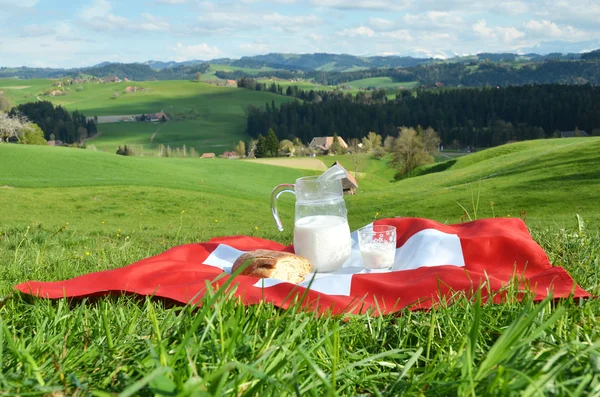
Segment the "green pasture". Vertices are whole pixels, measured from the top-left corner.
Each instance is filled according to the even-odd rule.
[[[20,79],[0,79],[0,89],[13,105],[28,102],[37,101],[36,96],[41,95],[44,91],[52,86],[52,80],[44,79],[28,79],[24,80]]]
[[[360,89],[373,88],[390,90],[393,89],[411,89],[419,85],[418,81],[406,82],[397,82],[393,81],[391,77],[375,77],[371,78],[367,78],[358,80],[350,81],[343,84],[349,85],[355,89]]]
[[[201,308],[179,306],[154,299],[128,296],[50,301],[11,293],[13,285],[29,280],[59,280],[95,271],[121,267],[181,244],[197,242],[224,235],[250,235],[288,243],[292,242],[293,197],[282,196],[281,211],[286,231],[278,233],[270,214],[269,195],[274,186],[315,172],[235,160],[128,157],[89,150],[0,144],[0,276],[0,395],[55,396],[71,395],[110,396],[243,396],[247,395],[372,396],[402,395],[415,396],[599,395],[600,329],[600,304],[598,299],[531,302],[516,285],[508,287],[505,304],[482,304],[457,293],[452,304],[429,310],[379,317],[369,314],[318,317],[293,306],[284,311],[266,303],[245,308],[223,291],[209,290]],[[445,170],[391,183],[393,172],[385,167],[385,160],[364,159],[364,181],[356,195],[345,197],[352,229],[378,218],[396,216],[420,216],[451,223],[467,220],[462,205],[470,217],[522,216],[553,264],[565,267],[582,287],[594,295],[599,295],[600,210],[597,198],[600,193],[598,155],[600,138],[532,141],[507,145],[460,157]],[[351,170],[351,155],[319,158],[328,165],[337,159]]]
[[[250,68],[238,67],[230,65],[216,64],[210,64],[209,72],[222,71],[241,71],[253,75],[265,71],[272,71],[276,69],[270,67],[264,66],[260,68]]]
[[[292,81],[277,79],[276,78],[270,79],[258,79],[258,82],[262,83],[267,84],[267,88],[273,83],[282,86],[285,90],[289,86],[294,86],[306,91],[315,90],[315,91],[320,90],[334,90],[338,87],[334,86],[328,86],[319,84],[309,80],[304,80],[292,82]]]
[[[241,139],[248,139],[244,132],[247,110],[250,105],[261,107],[273,101],[278,105],[293,99],[288,97],[265,92],[258,92],[242,89],[218,86],[190,81],[157,81],[155,82],[127,82],[107,84],[91,83],[71,86],[68,95],[55,97],[39,97],[72,110],[81,110],[87,117],[149,113],[163,111],[175,117],[167,123],[122,123],[99,124],[98,129],[101,134],[88,141],[99,149],[114,152],[118,146],[123,144],[134,145],[138,151],[152,151],[160,144],[180,147],[185,144],[188,148],[193,147],[200,152],[214,152],[218,154],[231,149]],[[37,101],[36,96],[44,90],[43,81],[49,88],[51,80],[38,80],[28,88],[19,91],[27,91],[19,97],[12,97],[15,104]],[[127,86],[140,87],[144,90],[131,93],[124,93]],[[21,80],[0,80],[0,86],[8,85]],[[20,83],[29,82],[33,80],[27,80]]]
[[[593,229],[600,223],[600,205],[595,198],[600,195],[600,170],[596,164],[600,138],[581,138],[534,141],[505,145],[458,158],[444,171],[393,182],[394,170],[388,167],[386,159],[376,160],[361,155],[358,171],[359,193],[346,198],[351,223],[355,228],[371,221],[376,217],[419,216],[452,223],[464,220],[465,216],[478,217],[504,216],[523,217],[534,226],[567,225],[578,212]],[[110,186],[115,186],[115,194],[122,189],[153,189],[177,189],[179,197],[188,193],[195,199],[185,200],[181,198],[176,202],[193,203],[199,193],[224,198],[215,202],[215,207],[200,205],[167,205],[168,211],[159,204],[148,204],[170,219],[184,209],[190,218],[196,212],[222,214],[233,212],[247,213],[256,224],[261,218],[271,231],[275,230],[269,218],[269,194],[277,183],[292,183],[297,177],[315,172],[233,160],[189,158],[124,157],[107,153],[60,148],[0,145],[0,160],[4,171],[0,176],[0,186],[9,186],[0,191],[1,195],[8,197],[1,208],[3,224],[13,226],[36,221],[47,223],[43,209],[52,207],[58,210],[50,211],[53,227],[68,222],[87,231],[89,225],[97,226],[105,212],[93,209],[105,200],[115,200],[106,196]],[[138,227],[139,217],[129,218],[122,208],[134,209],[133,215],[141,212],[150,217],[141,200],[125,201],[123,208],[111,207],[122,216],[122,226]],[[51,191],[68,188],[79,200],[91,212],[73,211],[73,216],[66,216],[73,200],[56,200],[63,190]],[[229,211],[225,204],[230,199],[251,200],[263,207],[260,212],[243,210],[244,206],[236,202],[236,211]],[[337,159],[350,171],[356,171],[352,155],[319,157],[329,167]],[[96,200],[95,189],[101,189],[105,198]],[[160,229],[159,217],[147,225]],[[147,198],[152,203],[152,195],[145,193],[138,196]],[[36,190],[44,188],[45,195],[38,195]]]

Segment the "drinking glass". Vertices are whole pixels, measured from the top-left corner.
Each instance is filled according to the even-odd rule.
[[[391,269],[394,263],[396,248],[396,227],[387,225],[369,225],[358,230],[358,236],[359,248],[365,269]]]

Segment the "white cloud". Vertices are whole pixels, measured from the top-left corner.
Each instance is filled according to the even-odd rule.
[[[369,18],[368,23],[374,30],[382,31],[391,30],[395,29],[396,23],[390,20],[383,18]]]
[[[600,3],[596,0],[547,0],[535,15],[548,19],[550,18],[559,21],[564,21],[568,23],[574,24],[579,27],[585,26],[597,31],[598,29],[598,21],[600,21]]]
[[[584,39],[589,35],[584,32],[577,29],[570,25],[566,25],[561,27],[552,21],[544,20],[539,21],[537,20],[531,20],[524,24],[524,28],[530,35],[535,37],[552,38],[565,39],[563,40]]]
[[[86,22],[86,26],[102,31],[122,30],[152,32],[170,30],[170,23],[164,19],[156,17],[148,13],[143,13],[141,20],[132,20],[112,13],[112,6],[110,2],[106,0],[95,0],[90,6],[80,11],[79,15],[82,20]]]
[[[161,18],[156,17],[148,13],[143,13],[142,15],[145,20],[135,25],[134,24],[134,29],[146,31],[166,31],[170,29],[170,24],[165,20]]]
[[[221,52],[218,47],[209,45],[205,43],[190,45],[184,45],[179,42],[172,50],[176,55],[175,61],[180,62],[187,60],[198,59],[205,60],[215,58],[221,55]]]
[[[345,29],[341,31],[337,32],[337,34],[341,36],[352,37],[357,37],[362,36],[367,37],[371,37],[375,36],[375,32],[371,29],[367,27],[363,26],[356,27],[358,28]]]
[[[156,0],[154,1],[158,4],[167,4],[171,5],[184,4],[189,3],[190,0]]]
[[[413,39],[409,31],[404,29],[405,30],[398,30],[387,32],[382,33],[382,37],[387,37],[395,40],[399,40],[410,41]]]
[[[106,17],[110,12],[113,6],[106,0],[95,0],[92,5],[84,9],[80,12],[80,16],[82,19],[90,21],[96,18],[102,18]]]
[[[492,3],[492,9],[491,10],[495,12],[499,12],[503,14],[511,15],[515,15],[522,14],[527,12],[529,8],[525,2],[521,1],[504,1],[506,2]]]
[[[510,43],[516,39],[524,37],[525,34],[522,32],[513,27],[504,28],[500,27],[496,27],[495,30],[500,38],[506,43]]]
[[[334,8],[342,10],[361,9],[382,10],[391,11],[405,9],[410,5],[410,0],[311,0],[310,2],[313,6]]]
[[[264,13],[230,10],[229,12],[217,11],[208,11],[198,18],[199,24],[191,29],[192,33],[202,33],[206,34],[217,33],[226,34],[235,32],[238,33],[242,31],[270,29],[274,29],[290,33],[296,33],[300,32],[307,27],[316,26],[321,23],[321,19],[314,15],[283,15],[275,12],[266,14]]]
[[[65,41],[79,41],[83,40],[70,24],[63,22],[57,22],[59,23],[37,24],[27,25],[23,27],[19,37],[53,37]]]
[[[495,33],[493,29],[488,27],[486,21],[483,19],[478,21],[472,25],[472,29],[476,34],[482,38],[488,39],[496,37]]]
[[[460,28],[464,23],[463,18],[459,15],[457,13],[444,11],[430,11],[423,14],[406,14],[404,17],[404,23],[409,26],[417,28],[428,29],[436,28],[453,29]]]
[[[243,43],[239,45],[239,49],[245,54],[250,54],[254,55],[268,52],[269,51],[269,47],[267,44],[263,43]]]

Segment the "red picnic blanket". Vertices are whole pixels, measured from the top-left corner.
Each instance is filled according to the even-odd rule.
[[[405,307],[413,309],[428,308],[442,300],[447,300],[460,291],[471,294],[480,287],[484,298],[500,303],[509,284],[518,285],[520,291],[531,293],[537,301],[551,295],[556,298],[577,297],[590,297],[588,293],[579,287],[563,267],[553,267],[542,248],[532,239],[524,223],[519,219],[485,219],[462,224],[448,225],[420,218],[392,218],[379,220],[375,224],[394,225],[397,229],[397,246],[394,266],[391,271],[369,272],[362,266],[356,232],[352,233],[353,243],[351,257],[338,272],[310,275],[303,283],[296,285],[274,279],[263,279],[238,275],[230,286],[235,286],[234,295],[247,305],[266,301],[283,308],[289,307],[295,297],[303,297],[302,304],[305,308],[322,313],[357,313],[370,308],[377,314],[393,313]],[[52,298],[96,296],[112,293],[130,293],[168,298],[186,304],[199,304],[206,290],[208,280],[216,290],[226,282],[236,259],[247,250],[266,249],[293,252],[293,246],[286,247],[276,242],[248,236],[213,238],[209,242],[177,246],[157,255],[118,269],[86,274],[69,280],[54,282],[29,281],[15,286],[19,291],[41,297]]]

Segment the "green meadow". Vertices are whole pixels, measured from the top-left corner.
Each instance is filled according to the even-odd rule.
[[[121,267],[180,244],[205,241],[215,236],[244,234],[290,243],[292,239],[293,198],[283,199],[281,211],[286,231],[278,233],[271,217],[269,199],[273,186],[319,172],[236,160],[127,157],[81,149],[24,146],[0,144],[0,293],[5,297],[0,304],[0,395],[189,396],[255,395],[366,396],[409,395],[419,396],[596,395],[600,394],[600,305],[597,299],[532,302],[526,297],[518,303],[519,290],[510,288],[505,305],[481,304],[459,294],[453,304],[423,311],[376,317],[369,314],[317,317],[294,306],[284,311],[266,303],[245,308],[223,291],[209,291],[201,308],[174,305],[158,300],[123,296],[84,300],[47,301],[11,293],[13,285],[28,280],[59,280],[94,271]],[[522,217],[555,266],[564,266],[584,289],[599,295],[600,167],[597,162],[600,138],[528,141],[501,146],[422,168],[421,175],[395,182],[386,160],[359,159],[359,193],[345,198],[353,230],[379,217],[420,216],[451,224],[486,217]],[[352,171],[355,163],[350,155],[318,158],[328,166],[336,160]]]
[[[350,86],[355,89],[362,89],[373,88],[391,90],[403,88],[406,89],[411,89],[419,85],[419,81],[405,82],[397,82],[393,81],[391,77],[372,77],[358,80],[350,81],[344,84]]]
[[[199,152],[214,152],[218,154],[232,149],[239,140],[247,138],[245,131],[247,109],[251,105],[260,107],[273,101],[278,105],[291,100],[291,98],[266,92],[260,92],[187,81],[124,82],[107,84],[91,83],[69,86],[68,95],[52,97],[40,95],[51,86],[52,80],[5,80],[0,80],[0,87],[12,85],[20,89],[5,89],[14,105],[37,100],[36,97],[64,106],[71,111],[79,110],[89,117],[97,116],[128,115],[163,111],[175,117],[167,123],[144,123],[128,122],[99,124],[99,135],[87,142],[101,150],[114,152],[118,146],[124,144],[133,145],[138,152],[153,152],[159,144],[181,147],[185,144],[189,148],[193,147]],[[125,94],[127,86],[139,87],[143,90]],[[21,88],[25,82],[30,85],[27,89]]]

